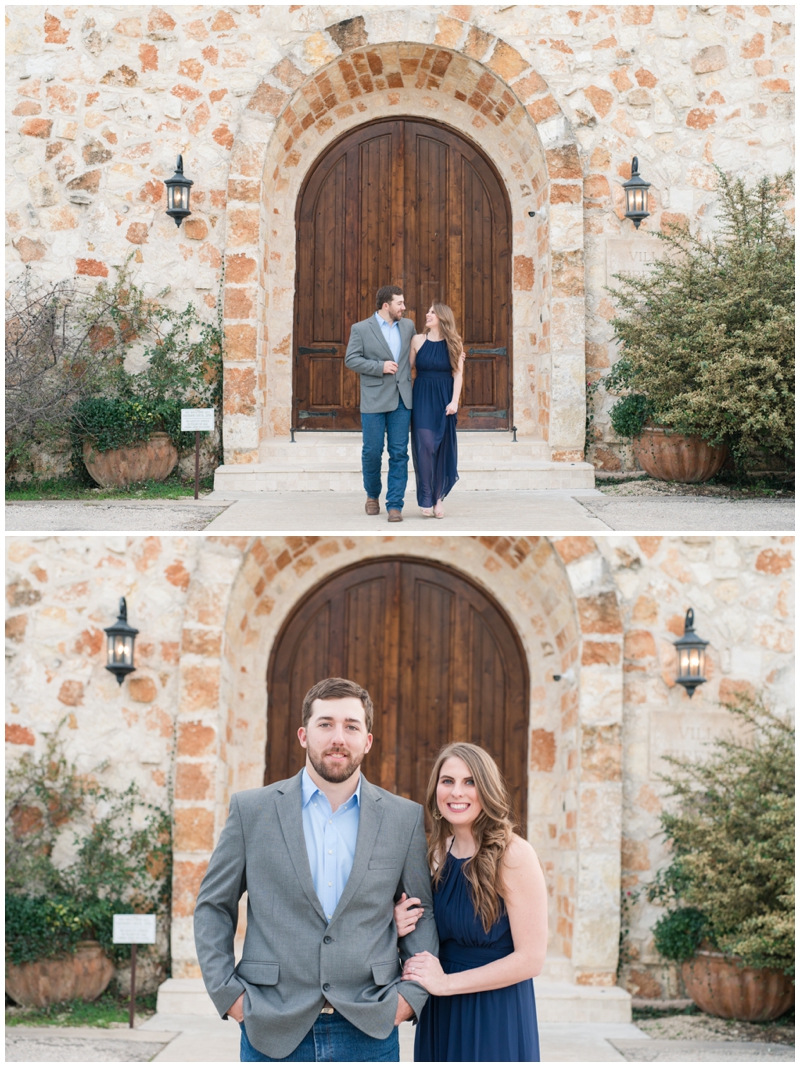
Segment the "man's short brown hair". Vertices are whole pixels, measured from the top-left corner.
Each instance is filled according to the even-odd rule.
[[[380,287],[376,295],[376,310],[380,311],[385,303],[391,303],[395,296],[403,296],[403,289],[393,285],[389,285]]]
[[[318,682],[307,692],[302,705],[302,725],[306,728],[311,716],[313,702],[318,699],[323,700],[345,697],[354,697],[361,701],[364,710],[367,732],[372,733],[373,717],[373,705],[368,691],[355,682],[350,680],[338,677],[331,677]]]

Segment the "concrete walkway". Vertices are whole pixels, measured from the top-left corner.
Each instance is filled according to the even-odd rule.
[[[224,1022],[214,1016],[172,1016],[157,1014],[134,1030],[121,1029],[35,1027],[6,1028],[6,1062],[239,1062],[239,1028],[233,1021]],[[718,1062],[795,1061],[794,1046],[738,1041],[680,1041],[652,1040],[634,1024],[616,1023],[548,1023],[539,1026],[542,1062]],[[400,1027],[401,1062],[413,1062],[413,1027],[407,1022]]]
[[[457,533],[543,533],[633,531],[642,533],[716,531],[793,533],[795,525],[793,500],[737,500],[715,497],[666,496],[659,494],[625,497],[607,496],[597,490],[530,490],[462,492],[456,489],[446,501],[446,514],[443,520],[421,516],[411,489],[406,496],[403,522],[389,525],[384,507],[375,518],[364,514],[364,492],[284,492],[241,494],[235,501],[215,492],[197,501],[60,501],[14,502],[6,505],[6,532],[184,532],[301,533],[343,532],[382,536]]]

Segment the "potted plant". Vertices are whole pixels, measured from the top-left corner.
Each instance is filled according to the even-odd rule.
[[[662,829],[672,848],[672,860],[647,888],[648,899],[666,904],[669,910],[654,926],[654,943],[661,956],[679,963],[688,994],[702,1010],[720,1017],[762,1021],[780,1016],[794,1003],[794,729],[759,702],[742,699],[728,707],[750,730],[744,740],[716,740],[706,761],[698,762],[669,758],[680,772],[666,779],[679,803],[676,810],[662,813]]]
[[[199,319],[193,305],[189,304],[181,313],[159,306],[137,313],[141,323],[135,336],[128,331],[128,343],[139,342],[138,360],[141,370],[129,372],[119,360],[109,374],[103,393],[80,400],[73,408],[73,427],[87,471],[99,485],[120,487],[146,480],[163,481],[175,467],[182,446],[181,409],[185,407],[210,407],[217,404],[220,385],[221,334],[218,326]]]
[[[6,437],[7,473],[24,479],[36,473],[42,456],[56,462],[72,452],[72,469],[81,473],[84,466],[99,484],[124,486],[134,481],[163,480],[175,466],[180,452],[192,446],[194,437],[180,434],[181,407],[218,407],[221,400],[222,322],[203,319],[191,303],[179,310],[161,302],[168,290],[148,298],[130,275],[130,259],[117,270],[116,281],[86,288],[74,282],[36,283],[30,271],[8,288],[6,323]]]
[[[145,801],[133,784],[122,790],[100,784],[95,774],[80,774],[65,756],[58,728],[38,759],[29,752],[7,769],[5,942],[6,952],[6,993],[20,1005],[42,1007],[72,999],[97,999],[130,956],[130,946],[113,944],[113,913],[155,912],[161,943],[146,951],[142,963],[161,980],[165,976],[166,930],[169,907],[171,846],[169,813]],[[55,863],[54,855],[66,856],[71,835],[71,859]]]
[[[745,472],[754,454],[770,452],[790,463],[794,452],[794,235],[783,208],[793,189],[792,174],[763,179],[750,188],[740,179],[732,180],[718,169],[717,227],[710,238],[692,234],[686,225],[657,233],[665,252],[648,275],[615,275],[621,286],[611,291],[621,312],[611,321],[621,345],[621,357],[603,381],[607,391],[622,395],[609,412],[616,435],[632,441],[635,457],[652,477],[701,482],[718,472],[729,453],[738,469]]]

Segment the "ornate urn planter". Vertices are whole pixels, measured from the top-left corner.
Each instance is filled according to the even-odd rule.
[[[688,994],[701,1010],[717,1017],[756,1022],[768,1021],[785,1013],[794,1004],[794,987],[790,978],[777,970],[740,967],[736,959],[711,950],[698,950],[695,957],[682,963],[682,976]]]
[[[105,488],[114,487],[121,488],[136,482],[149,480],[164,481],[177,464],[178,452],[167,433],[158,432],[152,434],[148,441],[102,452],[95,449],[92,442],[88,440],[83,443],[83,459],[89,473],[98,484]]]
[[[646,424],[639,436],[633,438],[632,443],[634,456],[639,464],[651,477],[662,480],[690,483],[703,483],[720,471],[728,455],[727,446],[711,446],[698,435],[684,435],[667,432],[665,428]]]
[[[114,964],[105,954],[100,944],[95,941],[83,941],[78,943],[75,954],[60,958],[48,958],[18,965],[6,963],[6,992],[18,1005],[42,1008],[68,1000],[77,999],[92,1001],[98,998],[106,988],[115,972]]]

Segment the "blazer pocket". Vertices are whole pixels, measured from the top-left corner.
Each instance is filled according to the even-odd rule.
[[[236,973],[251,984],[262,985],[277,985],[279,976],[279,963],[240,961]]]
[[[400,971],[398,957],[385,962],[371,964],[371,968],[375,984],[379,986],[384,986],[390,984],[398,976]]]
[[[378,858],[369,860],[368,869],[372,870],[377,869],[390,869],[399,870],[399,864],[389,859],[382,859]]]

